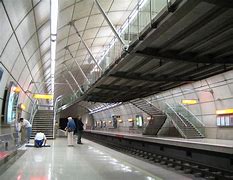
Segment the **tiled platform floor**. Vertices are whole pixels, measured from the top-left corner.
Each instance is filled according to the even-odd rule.
[[[27,148],[27,150],[17,161],[0,176],[0,180],[145,180],[162,179],[181,180],[192,179],[190,176],[168,170],[165,168],[150,164],[105,147],[84,139],[83,141],[84,145],[76,145],[73,147],[68,147],[67,142],[65,138],[57,138],[56,140],[52,140],[48,142],[52,147],[40,148]]]

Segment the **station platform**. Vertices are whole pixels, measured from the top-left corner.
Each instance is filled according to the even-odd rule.
[[[153,143],[157,143],[167,145],[171,145],[179,147],[183,147],[201,150],[205,150],[215,152],[226,153],[232,155],[233,155],[233,141],[231,140],[211,139],[206,138],[198,139],[189,139],[170,137],[159,137],[137,134],[122,132],[110,132],[106,131],[90,130],[85,130],[86,132],[91,133],[104,135],[116,137],[120,138],[124,138],[128,139],[141,141]]]
[[[49,140],[48,143],[52,147],[42,148],[22,147],[26,152],[0,176],[2,180],[8,179],[27,180],[27,179],[34,180],[62,180],[66,179],[73,180],[146,180],[158,180],[163,179],[184,180],[193,179],[193,176],[180,173],[173,170],[169,170],[160,166],[157,166],[124,154],[95,143],[85,139],[83,139],[83,145],[77,145],[76,143],[74,147],[67,147],[67,138],[58,138],[55,140]]]

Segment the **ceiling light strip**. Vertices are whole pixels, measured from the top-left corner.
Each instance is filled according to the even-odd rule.
[[[54,94],[54,81],[55,67],[56,51],[56,45],[57,29],[58,12],[58,0],[51,0],[51,19],[50,17],[51,23],[51,90],[52,92],[50,93]]]

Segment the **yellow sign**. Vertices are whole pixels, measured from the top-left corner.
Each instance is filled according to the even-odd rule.
[[[189,100],[182,100],[182,104],[192,105],[193,104],[197,104],[197,100],[191,99]]]
[[[34,93],[33,98],[38,99],[49,99],[49,100],[53,99],[53,95],[47,94],[35,94]]]
[[[225,114],[233,114],[233,109],[226,109],[224,110],[216,110],[216,114],[218,115]]]

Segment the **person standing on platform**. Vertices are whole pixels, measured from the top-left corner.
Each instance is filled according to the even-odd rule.
[[[68,132],[67,135],[68,133],[67,138],[68,142],[68,146],[74,146],[73,139],[74,129],[75,131],[76,127],[74,120],[73,121],[72,117],[68,117],[68,120],[67,127],[64,129]]]
[[[20,118],[21,127],[25,128],[27,132],[27,143],[29,143],[30,142],[30,138],[32,129],[32,126],[29,121],[23,118]]]
[[[83,127],[84,123],[83,125],[82,120],[80,116],[78,116],[77,125],[77,136],[78,134],[77,144],[82,144],[81,139],[83,131]]]

